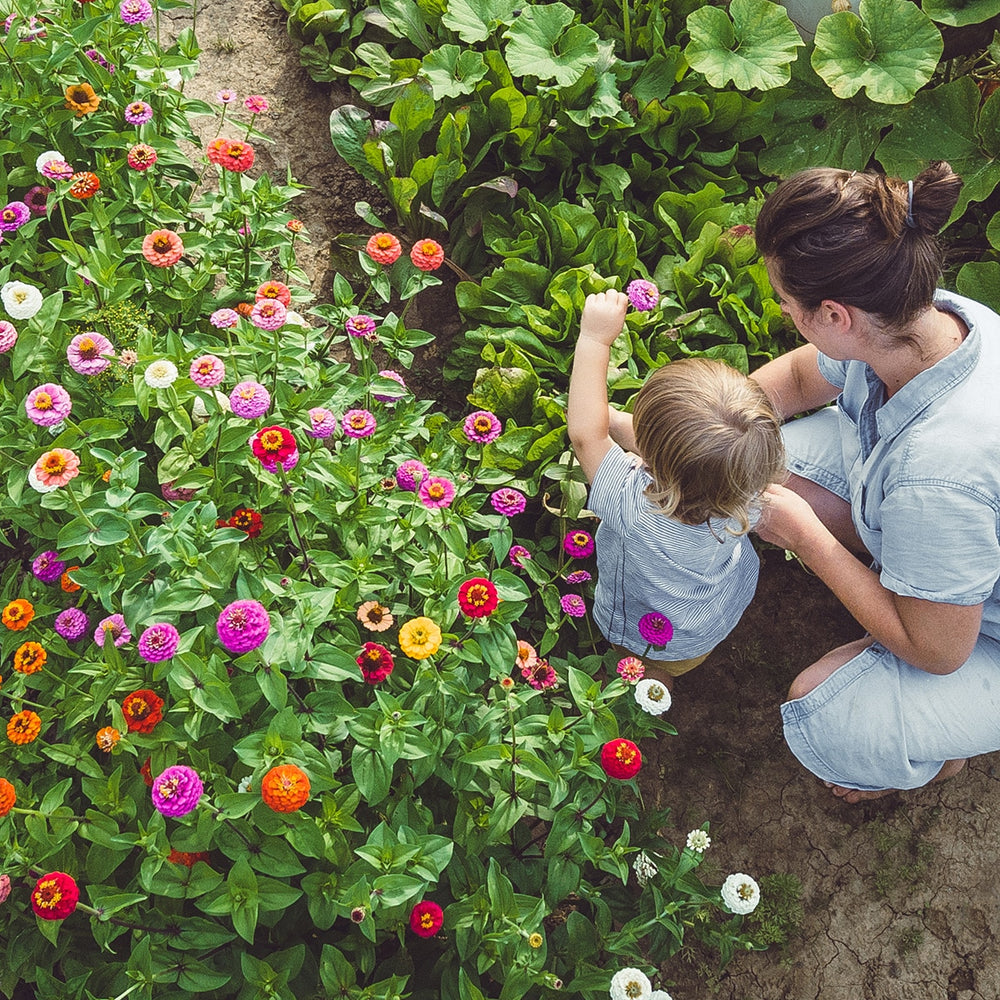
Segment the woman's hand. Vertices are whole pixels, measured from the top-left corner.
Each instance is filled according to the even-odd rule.
[[[754,530],[763,540],[797,553],[805,540],[817,532],[827,534],[827,530],[808,502],[797,493],[782,485],[772,484],[765,490],[762,516]]]

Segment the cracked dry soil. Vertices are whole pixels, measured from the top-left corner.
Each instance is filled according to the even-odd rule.
[[[786,948],[738,955],[721,974],[708,955],[693,947],[663,964],[661,984],[678,1000],[992,1000],[1000,998],[1000,920],[996,884],[1000,835],[1000,755],[978,757],[955,780],[853,807],[839,801],[798,765],[783,743],[778,706],[796,672],[833,646],[860,636],[861,630],[821,582],[771,548],[763,552],[759,593],[740,625],[698,671],[678,681],[670,716],[680,735],[647,747],[645,796],[657,805],[670,805],[672,825],[663,835],[678,844],[690,829],[709,819],[713,844],[705,863],[720,881],[732,870],[757,876],[788,872],[802,881],[804,919]],[[299,255],[315,294],[323,298],[332,281],[331,238],[338,233],[364,231],[353,209],[356,199],[378,200],[369,186],[338,158],[330,143],[328,121],[331,108],[350,99],[346,89],[314,84],[300,66],[295,46],[286,37],[284,11],[267,0],[202,0],[196,32],[203,49],[199,75],[184,90],[211,103],[222,86],[266,96],[271,106],[258,123],[276,142],[258,145],[257,177],[261,168],[283,178],[287,167],[309,189],[293,203],[293,212],[306,222],[311,241]],[[433,330],[441,299],[413,323]],[[441,370],[432,348],[420,361],[424,375]],[[189,23],[190,11],[173,12],[176,30]],[[202,120],[207,137],[215,133],[213,120]]]

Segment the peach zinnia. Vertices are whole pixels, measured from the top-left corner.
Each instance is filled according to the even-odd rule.
[[[410,259],[417,268],[423,271],[430,271],[438,269],[444,261],[445,254],[440,244],[431,239],[423,239],[416,242],[410,252]]]
[[[398,259],[402,252],[400,242],[393,234],[383,232],[372,235],[367,242],[365,249],[370,258],[381,264],[390,265]]]
[[[81,117],[97,110],[101,100],[89,83],[85,82],[68,86],[65,92],[65,107],[74,111],[77,117]]]
[[[275,766],[264,776],[261,786],[262,799],[273,811],[285,813],[297,811],[309,799],[310,783],[308,776],[297,766],[289,764]]]
[[[145,237],[142,244],[142,253],[147,262],[158,267],[171,267],[179,261],[184,251],[184,246],[179,236],[171,231],[163,229],[154,231]]]
[[[394,619],[389,609],[372,600],[363,603],[357,610],[356,616],[363,626],[370,631],[379,632],[385,631],[393,625]]]
[[[65,485],[79,474],[79,457],[71,450],[60,448],[54,448],[40,457],[34,468],[36,478],[44,486],[55,486],[60,487]]]

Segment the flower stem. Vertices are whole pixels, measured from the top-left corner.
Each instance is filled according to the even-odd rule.
[[[93,532],[97,532],[98,528],[94,521],[86,513],[83,509],[74,491],[71,480],[66,485],[67,492],[72,502],[80,516],[88,527]]]
[[[302,556],[303,566],[311,584],[316,585],[316,581],[311,570],[311,561],[307,554],[307,549],[296,519],[294,508],[294,499],[283,466],[277,461],[277,470],[282,482],[282,491],[289,499],[288,509],[291,523]]]

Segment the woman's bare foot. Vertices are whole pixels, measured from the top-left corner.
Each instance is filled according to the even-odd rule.
[[[852,804],[877,799],[893,793],[900,790],[895,789],[873,790],[861,790],[848,788],[824,781],[825,786],[831,789],[833,794],[844,801]],[[940,771],[928,784],[952,777],[961,771],[967,759],[958,759],[945,762]]]

